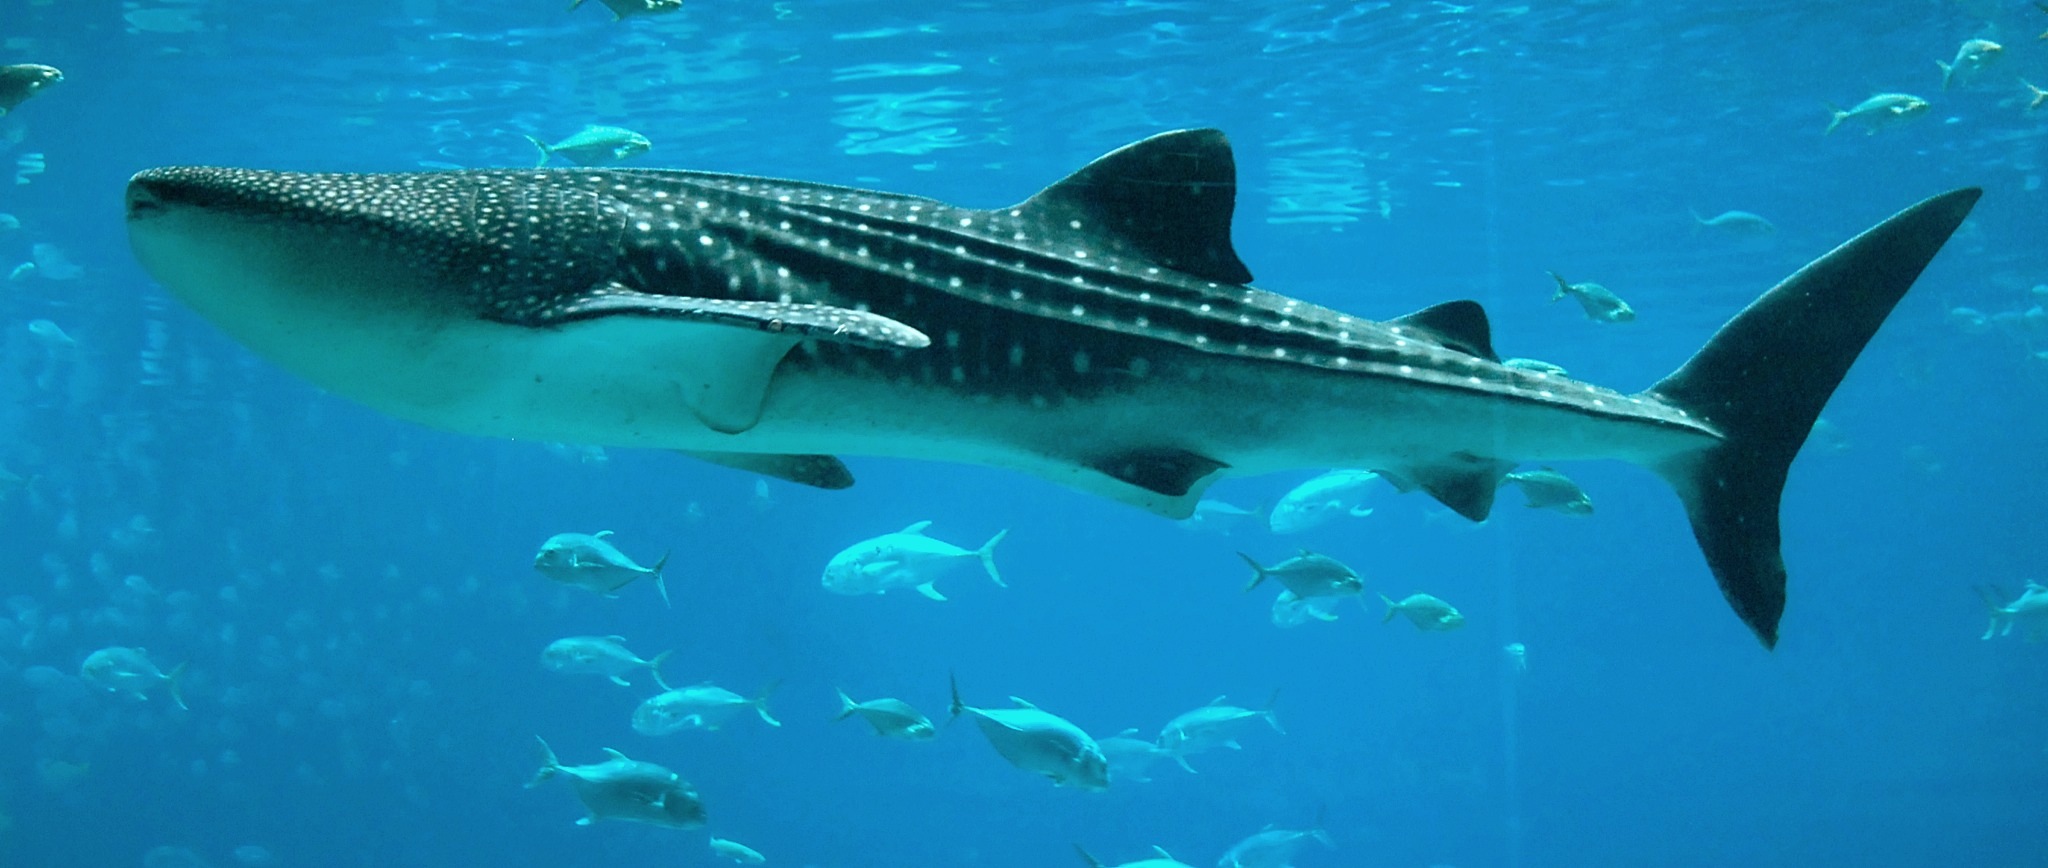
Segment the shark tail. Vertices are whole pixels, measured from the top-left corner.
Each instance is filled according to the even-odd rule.
[[[779,728],[783,725],[771,714],[768,703],[769,697],[782,685],[779,679],[769,683],[750,703],[760,718],[768,725]]]
[[[1964,188],[1939,195],[1909,207],[1801,268],[1721,327],[1694,357],[1642,395],[1678,408],[1718,429],[1724,438],[1714,446],[1668,459],[1652,467],[1675,489],[1685,507],[1700,548],[1726,599],[1767,648],[1775,645],[1785,600],[1786,571],[1780,550],[1779,503],[1790,465],[1831,395],[1872,336],[1982,195],[1978,188]]]
[[[533,136],[527,134],[526,138],[538,149],[540,156],[534,167],[538,168],[546,166],[553,154],[553,149],[548,144]],[[583,0],[576,0],[576,4],[580,5]],[[572,4],[571,10],[576,7]]]
[[[556,755],[548,744],[543,738],[536,736],[536,740],[540,748],[542,758],[540,767],[533,778],[526,784],[526,788],[533,788],[550,779],[562,768]]]
[[[647,666],[658,685],[662,685],[664,690],[668,690],[662,670],[663,664],[674,655],[674,649],[669,649],[659,653],[647,662]]]
[[[1248,592],[1259,586],[1269,575],[1269,571],[1246,553],[1238,552],[1239,556],[1253,569],[1255,574],[1252,580],[1245,586],[1244,591]]]
[[[994,549],[1006,536],[1008,531],[1006,529],[998,532],[975,552],[982,566],[994,583],[1000,587],[1009,587],[1000,574],[994,559]]]
[[[181,662],[170,670],[165,677],[165,683],[168,694],[180,710],[190,710],[183,696],[181,688],[182,678],[188,670],[189,662]]]

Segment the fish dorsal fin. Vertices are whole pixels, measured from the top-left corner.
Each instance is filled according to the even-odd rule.
[[[614,532],[610,530],[601,530],[591,535],[597,539],[603,539],[612,535]]]
[[[1236,188],[1234,156],[1226,136],[1217,129],[1195,129],[1162,133],[1112,151],[1021,203],[1016,209],[1058,235],[1069,235],[1077,221],[1088,242],[1209,281],[1231,284],[1247,284],[1253,277],[1237,255],[1230,239]]]
[[[623,761],[631,761],[631,759],[618,750],[610,748],[603,748],[600,750],[613,759]]]
[[[1208,707],[1223,706],[1227,699],[1227,695],[1218,695],[1208,703]]]
[[[914,523],[904,529],[901,533],[922,535],[923,531],[933,523],[929,520]]]
[[[1153,852],[1162,858],[1173,861],[1172,855],[1161,846],[1154,844],[1151,848]]]
[[[1115,737],[1122,738],[1129,738],[1134,737],[1140,734],[1140,730],[1133,728],[1126,728],[1118,733]]]
[[[1438,304],[1392,320],[1391,324],[1406,330],[1422,332],[1425,337],[1447,348],[1494,362],[1501,361],[1491,345],[1490,324],[1482,306],[1471,300],[1458,300]]]
[[[617,643],[624,644],[628,641],[625,637],[615,634],[604,636],[604,638]]]
[[[1009,696],[1009,700],[1016,705],[1022,708],[1035,710],[1039,710],[1037,706],[1028,701],[1016,696]]]

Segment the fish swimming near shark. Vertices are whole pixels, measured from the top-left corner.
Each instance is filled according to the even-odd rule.
[[[1009,468],[1183,519],[1218,478],[1294,469],[1362,466],[1399,474],[1473,521],[1489,515],[1498,482],[1518,463],[1617,458],[1650,468],[1678,490],[1710,569],[1738,614],[1769,647],[1786,601],[1777,506],[1790,465],[1818,413],[1868,340],[1981,196],[1964,188],[1915,204],[1803,268],[1732,319],[1680,370],[1633,394],[1501,364],[1479,304],[1453,300],[1380,323],[1255,288],[1229,237],[1237,189],[1232,149],[1219,130],[1166,132],[1114,151],[1016,205],[984,211],[904,195],[749,176],[657,169],[470,170],[395,174],[321,174],[201,167],[149,169],[130,180],[125,203],[132,248],[142,265],[184,303],[262,356],[324,388],[405,420],[468,434],[681,451],[712,462],[828,489],[853,483],[839,454],[929,458]]]

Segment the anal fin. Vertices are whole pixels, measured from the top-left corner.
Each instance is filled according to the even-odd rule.
[[[679,454],[738,470],[759,474],[812,487],[830,490],[844,489],[853,486],[854,479],[848,468],[837,457],[826,455],[757,453],[676,450]]]
[[[1513,462],[1458,452],[1431,462],[1390,468],[1395,472],[1381,474],[1400,489],[1418,488],[1426,492],[1453,511],[1474,522],[1484,521],[1490,513],[1501,481],[1516,466]]]

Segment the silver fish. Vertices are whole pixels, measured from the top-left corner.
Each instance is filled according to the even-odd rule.
[[[80,675],[83,680],[112,692],[122,694],[138,700],[146,699],[149,691],[162,687],[181,710],[189,708],[181,692],[181,679],[187,669],[187,663],[179,664],[166,673],[151,661],[146,650],[138,647],[111,646],[90,652],[81,666]]]
[[[1097,742],[1079,727],[1018,697],[1009,697],[1016,708],[994,709],[968,706],[961,699],[955,680],[952,684],[950,715],[954,720],[964,714],[972,716],[981,732],[998,754],[1017,768],[1043,775],[1059,786],[1072,786],[1093,791],[1105,790],[1110,783],[1108,762]]]
[[[641,669],[651,670],[658,683],[661,679],[661,665],[673,654],[672,650],[663,651],[651,659],[643,659],[626,647],[623,636],[572,636],[553,641],[542,651],[542,665],[550,671],[571,674],[600,674],[619,686],[632,686],[623,675]]]
[[[557,776],[564,777],[589,813],[575,822],[586,826],[600,820],[621,820],[674,828],[702,827],[707,819],[704,806],[694,789],[675,772],[657,764],[634,760],[614,749],[603,749],[609,758],[601,763],[578,766],[562,765],[546,741],[537,737],[543,756],[541,768],[527,785],[529,789]]]
[[[614,597],[620,589],[643,576],[651,576],[665,605],[670,603],[663,572],[670,555],[666,553],[650,567],[643,567],[606,540],[613,533],[607,530],[592,534],[570,533],[556,534],[543,543],[535,557],[534,568],[551,580],[586,589],[607,597]]]
[[[843,707],[835,720],[842,720],[858,715],[880,735],[910,741],[928,741],[936,736],[936,730],[929,718],[901,699],[885,698],[856,702],[842,690],[837,693]]]
[[[1554,302],[1569,297],[1575,300],[1589,318],[1599,322],[1622,323],[1631,322],[1636,319],[1636,313],[1632,307],[1609,289],[1600,284],[1587,282],[1571,283],[1555,272],[1548,272],[1559,287],[1550,301]]]

